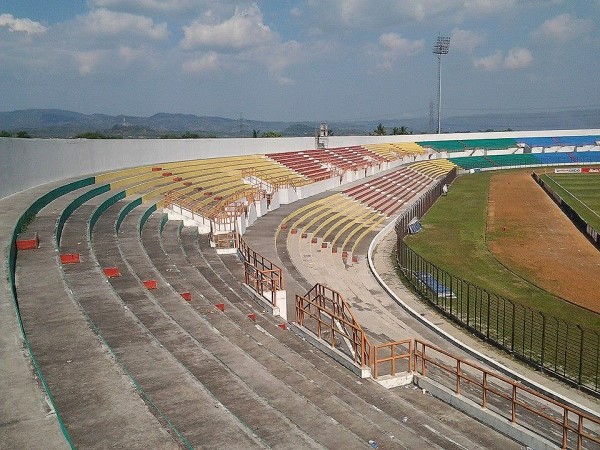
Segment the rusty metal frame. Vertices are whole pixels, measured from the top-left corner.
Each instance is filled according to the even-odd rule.
[[[247,211],[247,203],[252,202],[264,195],[257,189],[253,187],[240,189],[218,201],[218,203],[206,204],[199,207],[200,200],[194,199],[176,190],[171,190],[164,194],[164,207],[175,205],[190,211],[192,215],[192,220],[194,214],[219,223],[231,223]],[[247,202],[240,202],[239,200],[245,198]]]
[[[284,290],[283,273],[282,269],[266,258],[250,248],[242,237],[238,236],[237,243],[238,251],[244,264],[245,283],[253,288],[259,294],[264,297],[266,292],[269,292],[271,303],[276,306],[277,291]]]
[[[242,178],[248,178],[252,181],[252,185],[256,188],[267,193],[269,191],[268,186],[270,186],[273,193],[281,189],[292,188],[295,190],[301,185],[289,175],[272,176],[264,172],[259,170],[255,167],[251,167],[242,169]],[[290,169],[286,166],[287,169]]]
[[[413,372],[413,339],[406,339],[404,340],[375,345],[373,347],[373,378],[377,379],[379,375],[379,365],[388,362],[390,363],[390,375],[395,376],[397,372],[397,361],[402,360],[406,360],[408,364],[408,372]],[[389,356],[379,357],[379,350],[389,350]],[[408,347],[408,351],[403,353],[397,353],[397,347]]]
[[[313,331],[320,340],[325,332],[329,332],[331,336],[329,344],[336,349],[335,339],[337,335],[349,341],[354,362],[363,366],[371,367],[372,353],[372,346],[366,334],[352,313],[347,303],[339,293],[321,284],[316,284],[305,296],[296,295],[296,322],[300,325]]]
[[[550,423],[562,427],[562,437],[561,448],[567,449],[568,437],[569,433],[576,433],[577,450],[583,449],[583,438],[600,445],[600,437],[591,434],[584,429],[586,421],[596,427],[600,426],[600,419],[555,400],[525,386],[518,382],[500,374],[494,373],[479,365],[463,359],[416,338],[413,355],[413,366],[417,372],[427,377],[428,364],[432,365],[455,378],[454,394],[461,395],[461,382],[465,381],[481,388],[482,392],[480,407],[487,409],[489,395],[495,395],[509,402],[511,406],[511,424],[518,424],[518,410],[522,409],[534,414]],[[548,403],[562,411],[562,418],[558,419],[521,399],[527,396]],[[448,365],[431,356],[432,352],[450,359],[454,364]],[[499,382],[509,386],[510,394],[502,391],[498,386]],[[481,381],[468,373],[465,369],[481,374]],[[569,418],[574,415],[574,420]]]
[[[217,250],[224,249],[230,249],[235,248],[238,240],[237,233],[235,230],[224,233],[214,234],[211,235],[211,239],[214,243]]]

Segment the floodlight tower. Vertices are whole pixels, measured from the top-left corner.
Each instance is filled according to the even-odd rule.
[[[433,54],[437,55],[438,63],[438,90],[437,101],[438,105],[437,118],[437,133],[440,134],[441,132],[441,71],[441,56],[449,53],[449,49],[450,41],[450,37],[444,36],[438,36],[436,44],[433,48]]]

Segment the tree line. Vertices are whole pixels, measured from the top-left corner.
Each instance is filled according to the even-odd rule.
[[[412,131],[407,127],[401,126],[399,127],[393,127],[392,130],[391,135],[411,135]],[[380,122],[374,130],[370,133],[371,135],[382,136],[388,134],[386,129],[382,123]]]
[[[11,132],[4,130],[0,130],[0,137],[5,137],[26,138],[31,138],[31,136],[27,131],[23,130],[15,132]]]

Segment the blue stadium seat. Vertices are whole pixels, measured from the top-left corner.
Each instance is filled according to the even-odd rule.
[[[569,155],[568,153],[560,153],[537,153],[532,155],[541,163],[545,165],[560,164],[573,163],[574,161]]]

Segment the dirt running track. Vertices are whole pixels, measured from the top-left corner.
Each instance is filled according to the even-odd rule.
[[[495,173],[491,178],[489,201],[487,231],[488,247],[500,262],[513,271],[522,275],[545,290],[586,308],[600,312],[600,252],[582,235],[542,189],[533,180],[529,171],[514,172]]]

